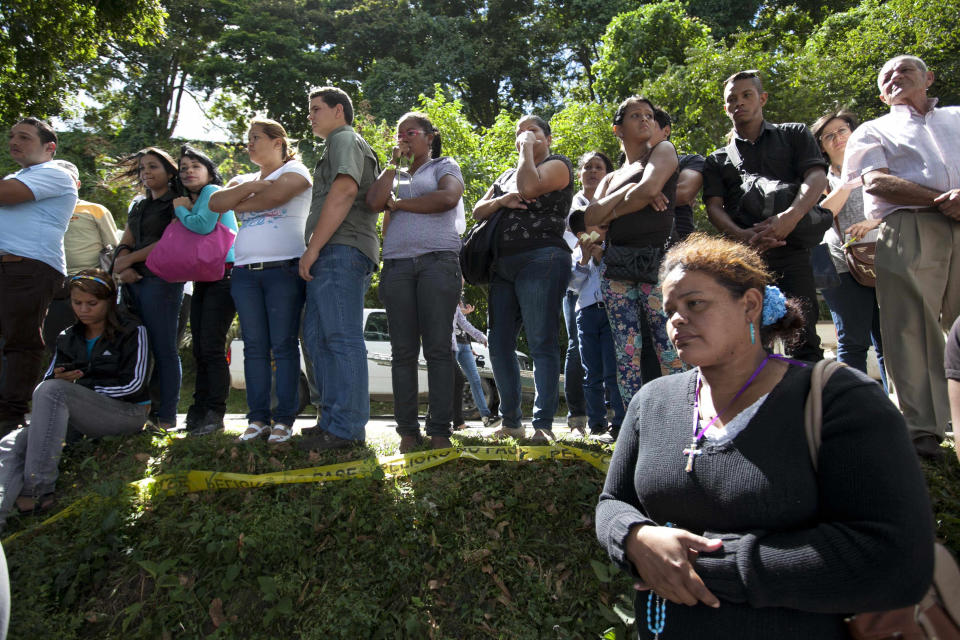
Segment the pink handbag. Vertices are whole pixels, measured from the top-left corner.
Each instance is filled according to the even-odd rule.
[[[235,240],[236,232],[224,225],[219,218],[216,226],[210,233],[200,234],[187,229],[178,219],[174,219],[165,229],[161,238],[147,257],[146,265],[152,273],[169,282],[184,282],[188,281],[203,282],[218,281],[224,277],[226,257]]]

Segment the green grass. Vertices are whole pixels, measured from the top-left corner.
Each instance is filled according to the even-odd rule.
[[[11,517],[3,534],[25,532],[6,547],[13,593],[10,638],[439,638],[627,638],[632,611],[630,582],[612,567],[594,537],[593,511],[604,476],[584,462],[484,463],[462,459],[404,478],[375,477],[327,483],[149,497],[128,489],[130,481],[191,469],[258,474],[395,454],[395,439],[376,440],[361,449],[312,456],[288,447],[270,448],[262,442],[239,446],[228,433],[202,438],[140,436],[79,442],[65,451],[57,490],[61,508],[83,497],[96,496],[78,514],[34,530],[41,517]],[[952,451],[941,464],[924,463],[940,539],[960,555],[960,466]],[[230,412],[245,412],[243,392],[232,391]],[[186,353],[184,390],[193,387]],[[456,436],[454,441],[468,445],[489,442]],[[602,446],[578,440],[574,445],[596,450]]]
[[[392,452],[384,442],[351,451],[310,456],[295,450],[236,445],[229,436],[168,439],[142,435],[81,443],[65,452],[59,489],[61,507],[91,492],[105,499],[90,502],[82,512],[16,538],[7,549],[14,594],[10,637],[39,638],[597,638],[613,626],[626,630],[612,606],[631,589],[627,580],[612,570],[594,537],[592,515],[603,474],[583,462],[487,463],[459,460],[404,478],[375,477],[322,484],[285,486],[145,498],[124,488],[127,481],[191,468],[256,473],[329,464]],[[12,519],[5,534],[34,525],[38,518]]]

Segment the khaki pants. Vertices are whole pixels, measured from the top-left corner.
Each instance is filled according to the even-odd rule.
[[[888,373],[894,382],[898,399],[912,438],[933,435],[942,441],[950,415],[944,368],[945,335],[960,312],[960,225],[935,210],[899,210],[885,217],[880,228],[876,256],[876,289],[880,312],[881,333],[885,336],[884,353]]]

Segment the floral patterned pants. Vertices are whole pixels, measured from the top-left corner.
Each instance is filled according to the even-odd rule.
[[[626,407],[642,386],[641,363],[641,313],[646,317],[663,376],[684,371],[684,366],[666,333],[666,316],[663,311],[662,296],[659,285],[648,283],[635,284],[603,277],[601,281],[601,290],[614,340],[617,358],[618,384]]]

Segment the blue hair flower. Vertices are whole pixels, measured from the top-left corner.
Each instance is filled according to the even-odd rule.
[[[778,321],[786,315],[786,298],[778,287],[771,285],[767,285],[765,289],[762,317],[762,326],[766,326],[771,325]]]

